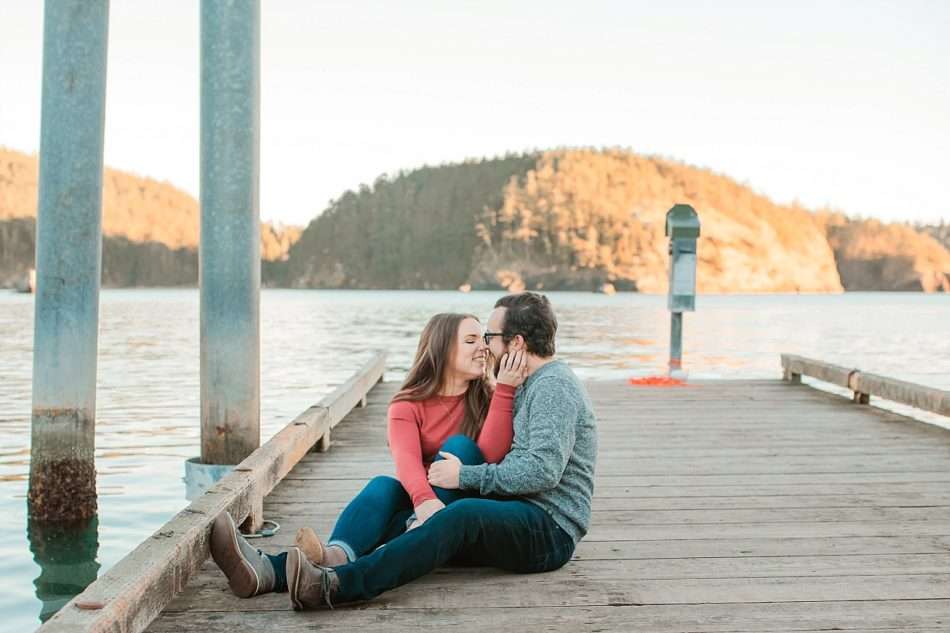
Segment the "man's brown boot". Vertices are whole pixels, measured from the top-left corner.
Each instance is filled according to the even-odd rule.
[[[247,542],[239,532],[230,514],[226,511],[218,515],[213,522],[210,540],[210,550],[213,559],[228,579],[228,583],[233,593],[242,598],[246,598],[273,591],[275,584],[275,571],[270,560]]]
[[[294,610],[299,611],[326,607],[333,608],[332,601],[339,589],[339,578],[333,569],[311,565],[299,548],[294,547],[288,551],[285,571],[287,576],[288,593]]]

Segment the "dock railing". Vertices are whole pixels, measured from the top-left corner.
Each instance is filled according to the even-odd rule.
[[[873,396],[945,416],[950,416],[950,391],[925,386],[804,357],[790,354],[781,354],[781,360],[784,380],[800,385],[802,376],[806,376],[851,390],[854,402],[861,404],[869,404],[871,395]]]
[[[42,633],[103,632],[137,633],[145,630],[175,596],[183,590],[189,579],[208,558],[210,529],[215,516],[227,509],[237,521],[256,528],[262,521],[263,500],[311,448],[327,450],[331,430],[356,406],[365,406],[366,393],[382,379],[385,363],[385,353],[376,354],[352,378],[298,416],[265,444],[256,450],[203,495],[193,502],[67,604],[38,630]]]

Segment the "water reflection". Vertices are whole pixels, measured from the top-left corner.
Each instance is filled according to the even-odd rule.
[[[96,579],[100,565],[97,559],[99,546],[98,515],[87,520],[66,524],[53,524],[27,521],[27,534],[31,553],[35,562],[40,568],[40,574],[34,581],[36,596],[41,602],[39,618],[44,623],[70,600],[81,592]]]

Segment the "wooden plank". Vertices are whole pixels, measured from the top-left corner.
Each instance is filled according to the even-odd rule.
[[[799,523],[819,523],[847,521],[903,523],[909,521],[939,521],[950,527],[950,505],[945,506],[899,507],[861,506],[822,508],[728,508],[716,510],[702,509],[647,510],[643,509],[630,510],[613,508],[592,512],[591,525],[605,525],[622,524],[632,528],[643,525],[738,524]],[[343,509],[344,503],[326,503],[316,504],[311,501],[294,501],[289,503],[268,503],[271,516],[290,517],[320,517],[335,518]]]
[[[189,578],[209,556],[208,541],[212,522],[220,512],[227,510],[239,521],[260,505],[262,499],[333,424],[332,415],[343,417],[345,413],[338,403],[358,401],[381,378],[385,360],[384,354],[376,354],[353,378],[299,416],[263,446],[257,449],[211,489],[192,503],[66,605],[40,628],[41,632],[107,631],[142,632],[177,593],[184,588]],[[77,603],[97,606],[93,609],[79,609]]]
[[[767,510],[816,509],[848,511],[854,509],[899,508],[932,509],[940,513],[950,512],[950,490],[943,493],[924,496],[919,494],[914,498],[909,498],[905,495],[883,495],[876,493],[861,495],[833,495],[829,494],[813,495],[753,496],[688,497],[683,496],[638,498],[633,497],[597,495],[593,502],[593,512],[636,511],[715,511],[720,512],[738,510],[761,512]],[[280,503],[285,501],[276,499],[270,503]]]
[[[942,537],[950,535],[950,522],[943,520],[889,520],[877,521],[855,520],[817,521],[792,521],[741,523],[696,523],[671,521],[666,523],[640,523],[633,525],[608,520],[602,521],[595,515],[585,541],[615,541],[725,539],[771,538],[879,537],[911,536],[916,537]],[[318,533],[327,537],[331,534],[337,513],[315,511],[305,514],[285,514],[265,508],[267,518],[280,522],[283,531],[293,534],[301,527],[313,527]]]
[[[292,614],[280,619],[280,630],[287,633],[310,632],[318,627],[341,628],[342,623],[364,633],[390,633],[394,631],[418,631],[422,632],[512,630],[512,623],[517,623],[519,631],[644,631],[659,633],[732,633],[743,631],[755,633],[821,631],[898,631],[905,633],[916,631],[946,631],[946,615],[950,610],[950,600],[807,602],[657,605],[653,604],[610,604],[584,608],[558,607],[535,609],[521,607],[507,608],[484,604],[426,610],[399,608],[383,611],[369,608]],[[210,611],[196,614],[170,613],[149,629],[154,633],[206,633],[273,630],[274,612],[244,612]]]
[[[703,487],[741,486],[745,483],[755,485],[807,484],[818,486],[837,483],[842,484],[906,483],[950,483],[950,470],[943,471],[864,473],[774,473],[666,474],[614,475],[597,476],[595,489],[601,486],[632,486],[677,488],[686,486]],[[366,481],[375,474],[392,474],[392,469],[374,469],[358,474],[354,471],[349,474],[329,471],[291,472],[286,479],[311,482],[324,481],[353,480]]]
[[[618,540],[610,541],[582,540],[575,552],[575,560],[599,560],[681,558],[691,559],[708,558],[716,559],[749,556],[826,556],[830,557],[859,555],[950,553],[950,534],[942,536],[912,536],[908,535],[867,537],[810,537],[782,538],[754,537],[738,539],[720,538],[711,539],[649,540]]]
[[[727,458],[722,460],[681,458],[677,460],[644,458],[636,460],[620,460],[602,459],[597,465],[597,478],[624,476],[634,477],[643,476],[701,474],[705,476],[779,474],[811,474],[832,475],[838,473],[858,474],[863,473],[883,474],[888,473],[901,474],[939,472],[948,460],[948,456],[920,457],[915,459],[911,456],[903,457],[868,459],[859,455],[849,459],[845,457],[836,458],[819,456],[811,459],[800,457],[783,459],[769,458],[748,458],[741,460]],[[299,475],[326,473],[345,478],[355,477],[366,473],[368,468],[381,474],[391,474],[394,470],[391,464],[383,464],[373,461],[338,461],[331,465],[301,465]]]
[[[684,497],[674,496],[638,498],[634,497],[609,497],[598,494],[593,501],[594,514],[635,513],[641,516],[652,516],[643,514],[660,511],[684,511],[714,513],[720,517],[737,510],[759,513],[766,517],[765,511],[786,510],[815,510],[844,513],[853,510],[864,513],[876,512],[876,509],[911,509],[923,513],[931,513],[935,516],[947,516],[950,512],[950,490],[938,497],[908,499],[902,495],[882,496],[878,495],[758,496]],[[301,492],[295,495],[273,494],[268,500],[267,506],[271,512],[290,514],[311,510],[316,506],[313,492]],[[349,494],[335,494],[335,500],[321,494],[319,507],[328,513],[339,512],[361,489],[356,486]],[[857,515],[849,514],[852,519]]]
[[[810,458],[829,458],[857,456],[864,458],[911,458],[919,456],[943,458],[950,458],[950,436],[946,444],[932,442],[928,445],[920,442],[897,446],[893,444],[867,445],[851,443],[835,446],[820,443],[787,447],[761,446],[727,447],[720,448],[696,446],[692,443],[677,447],[661,446],[651,448],[641,443],[611,443],[610,452],[604,455],[604,459],[619,461],[631,460],[692,458],[716,460],[758,458],[782,459],[799,457]],[[377,447],[374,451],[370,446],[347,442],[345,455],[339,452],[324,459],[352,463],[361,462],[373,464],[385,462],[386,455],[381,455]]]
[[[645,578],[630,574],[587,574],[578,564],[570,563],[558,573],[540,574],[528,577],[485,568],[476,574],[469,568],[446,568],[379,596],[372,601],[372,609],[433,609],[460,608],[475,604],[490,604],[494,607],[587,607],[612,604],[683,604],[766,603],[816,601],[947,599],[950,573],[867,575],[808,575],[672,578]],[[176,599],[173,608],[190,612],[231,610],[252,611],[286,611],[289,606],[286,594],[266,594],[247,601],[231,595],[218,577],[209,574],[204,584],[198,583],[192,590]]]
[[[765,496],[661,496],[645,497],[597,495],[593,503],[593,512],[598,514],[622,512],[683,511],[721,513],[737,510],[751,511],[782,510],[802,510],[845,511],[857,509],[867,512],[874,508],[891,509],[914,509],[920,511],[934,510],[939,514],[946,513],[950,505],[950,498],[946,495],[938,500],[930,497],[907,499],[896,496],[884,498],[872,494],[863,496],[851,495],[819,495],[811,496],[789,495]],[[299,496],[276,495],[267,503],[271,512],[291,513],[297,511],[303,506],[315,507],[312,497]],[[331,513],[333,508],[341,508],[360,491],[357,487],[352,493],[334,491],[333,498],[322,500],[319,505]]]
[[[594,504],[629,503],[631,508],[640,507],[656,509],[678,507],[684,508],[743,507],[765,506],[774,507],[835,507],[853,505],[913,506],[946,505],[950,495],[950,487],[946,482],[930,483],[884,483],[875,482],[860,484],[780,484],[749,486],[684,486],[672,491],[667,487],[648,486],[596,485]],[[315,480],[286,478],[269,496],[267,504],[285,503],[301,499],[317,500],[321,503],[336,503],[350,501],[362,488],[367,481],[363,478],[335,480],[334,485],[321,488],[317,494]]]
[[[568,565],[571,574],[595,578],[619,580],[626,578],[644,580],[782,577],[880,576],[922,574],[950,574],[950,552],[882,554],[851,554],[815,555],[805,554],[766,556],[682,556],[679,551],[667,551],[664,556],[654,557],[635,556],[577,557]],[[489,567],[459,567],[447,566],[434,573],[444,576],[495,577],[500,572]],[[221,574],[212,564],[207,564],[194,579],[195,591],[204,591],[203,582],[209,591],[217,592]],[[181,599],[168,609],[183,610],[186,604],[198,605],[202,602],[195,594]],[[242,599],[234,597],[234,604],[246,606]]]
[[[627,425],[626,431],[634,437],[616,439],[618,449],[637,449],[655,446],[657,452],[691,449],[721,445],[731,447],[723,450],[760,449],[768,447],[780,452],[784,448],[827,446],[831,449],[844,446],[883,449],[893,447],[899,451],[903,447],[911,448],[923,444],[933,449],[941,449],[948,440],[947,431],[934,426],[927,429],[919,429],[909,425],[902,436],[895,436],[876,425],[872,428],[859,429],[854,426],[843,428],[840,433],[833,431],[811,431],[804,429],[797,435],[778,428],[764,428],[763,420],[748,422],[762,427],[754,436],[744,435],[737,429],[697,429],[691,434],[674,427],[667,429],[651,429],[635,424]],[[368,450],[373,444],[372,440],[385,439],[385,432],[379,433],[367,430],[368,438],[339,437],[349,447],[358,450]],[[606,438],[613,432],[608,426],[601,425],[601,432]],[[385,460],[387,455],[377,453],[377,459]]]
[[[898,535],[858,537],[852,536],[826,537],[800,537],[792,538],[770,537],[723,538],[645,539],[635,540],[635,535],[613,540],[596,540],[592,537],[583,539],[575,552],[575,560],[593,560],[726,558],[770,556],[798,557],[803,556],[832,556],[907,554],[942,554],[950,552],[950,530],[946,530],[949,534],[936,536]],[[270,553],[279,553],[294,544],[295,530],[284,529],[272,538],[258,540],[255,545]],[[329,535],[333,523],[332,519],[307,524],[325,537]],[[209,566],[209,572],[216,577],[219,573]]]
[[[804,523],[792,522],[748,524],[660,524],[642,525],[634,529],[621,525],[592,525],[586,539],[612,541],[617,540],[647,540],[712,539],[771,538],[807,538],[861,536],[945,536],[950,534],[950,527],[946,522],[930,521],[889,522],[837,521]]]

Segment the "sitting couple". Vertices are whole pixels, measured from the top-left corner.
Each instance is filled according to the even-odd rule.
[[[568,365],[554,357],[557,322],[547,297],[527,292],[500,298],[491,314],[484,335],[476,317],[456,314],[438,314],[425,326],[409,375],[389,407],[388,437],[398,479],[376,476],[345,508],[325,546],[308,527],[298,532],[297,547],[276,555],[262,553],[243,539],[227,512],[216,518],[211,533],[211,554],[237,596],[248,597],[272,591],[288,591],[293,608],[299,610],[370,599],[450,563],[489,566],[524,574],[558,569],[568,561],[589,526],[597,444],[594,413],[585,389]],[[488,379],[487,362],[494,357],[497,387]]]

